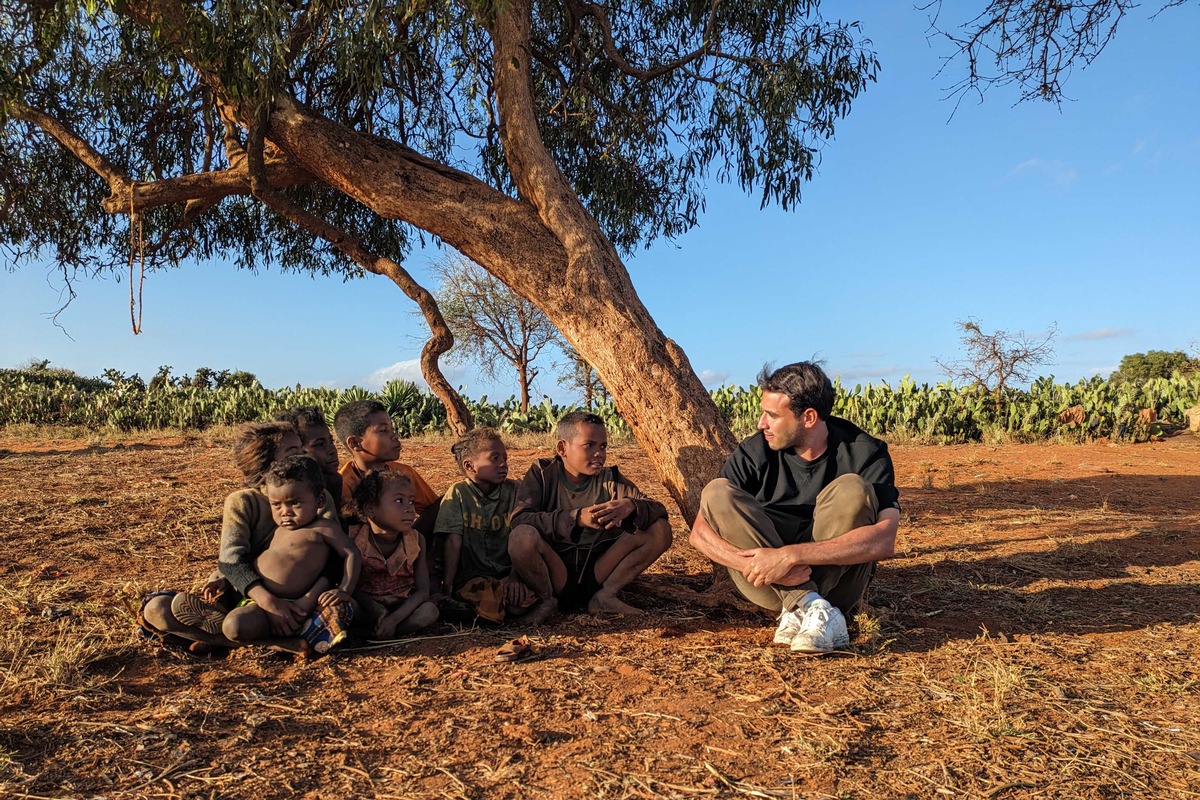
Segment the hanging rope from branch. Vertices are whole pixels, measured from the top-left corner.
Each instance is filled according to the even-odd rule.
[[[135,336],[141,333],[142,327],[143,294],[145,274],[145,251],[144,228],[141,214],[135,212],[135,195],[137,183],[133,182],[130,189],[130,246],[129,269],[130,313],[132,331]],[[140,272],[136,294],[136,305],[135,300],[134,277],[135,254],[140,255]]]

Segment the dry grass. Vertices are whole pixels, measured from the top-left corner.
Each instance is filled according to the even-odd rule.
[[[135,797],[772,798],[1192,798],[1200,796],[1200,667],[1200,553],[1196,553],[1194,487],[1200,476],[1200,448],[1181,440],[1170,447],[893,448],[905,505],[900,557],[882,566],[847,654],[817,660],[772,647],[768,618],[704,594],[711,570],[682,541],[632,590],[629,600],[655,612],[642,621],[562,617],[532,635],[538,660],[516,666],[493,663],[492,653],[514,630],[441,628],[424,637],[308,663],[243,650],[222,661],[194,661],[148,646],[132,633],[132,602],[152,588],[191,586],[211,568],[221,497],[237,484],[222,441],[118,442],[72,452],[55,442],[27,454],[30,440],[9,439],[0,466],[0,499],[13,521],[0,553],[0,606],[10,623],[0,637],[0,795],[7,797]],[[405,455],[439,489],[455,477],[444,440],[407,442]],[[645,488],[655,491],[648,465],[635,451],[617,448],[613,458]],[[518,474],[545,444],[515,442]]]
[[[128,651],[132,616],[120,608],[88,602],[79,602],[72,587],[44,571],[17,578],[14,584],[0,586],[0,605],[13,623],[0,631],[0,693],[9,694],[16,692],[33,697],[51,696],[60,699],[67,695],[100,690],[112,681],[112,677],[94,674],[91,669],[96,663]]]

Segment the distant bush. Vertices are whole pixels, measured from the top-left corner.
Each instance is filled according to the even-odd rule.
[[[110,386],[110,382],[97,378],[83,377],[68,369],[52,367],[49,361],[34,359],[15,369],[0,369],[0,379],[13,379],[22,378],[30,384],[49,386],[59,383],[67,384],[79,389],[91,391],[98,391]]]
[[[1144,353],[1129,354],[1123,357],[1117,370],[1111,374],[1110,380],[1120,382],[1143,383],[1154,378],[1168,378],[1177,373],[1186,376],[1200,372],[1200,359],[1193,358],[1182,351],[1165,351],[1151,350]]]

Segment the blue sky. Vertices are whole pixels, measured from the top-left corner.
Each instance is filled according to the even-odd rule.
[[[1191,3],[1150,20],[1154,7],[1137,8],[1096,63],[1070,77],[1065,104],[1018,103],[1015,87],[992,90],[981,103],[970,97],[955,109],[945,89],[963,74],[956,63],[938,77],[944,47],[926,40],[926,15],[907,4],[878,0],[852,4],[883,62],[879,81],[862,96],[823,153],[821,166],[797,210],[759,209],[757,200],[714,182],[700,226],[676,241],[662,241],[626,260],[640,295],[663,331],[681,344],[706,383],[748,385],[765,360],[780,363],[817,356],[846,383],[896,381],[906,373],[923,383],[944,378],[932,359],[960,356],[955,320],[976,317],[985,328],[1038,333],[1058,325],[1055,362],[1041,371],[1066,381],[1110,372],[1127,352],[1200,348],[1200,59],[1193,54],[1200,31],[1200,6]],[[425,334],[409,300],[384,279],[353,281],[270,272],[246,273],[218,261],[147,277],[142,334],[130,333],[128,284],[110,279],[79,282],[78,297],[58,319],[66,334],[48,318],[60,304],[61,285],[44,263],[0,274],[0,367],[40,357],[90,376],[111,367],[148,376],[167,363],[180,375],[201,366],[252,371],[267,385],[377,385],[388,376],[420,377],[415,363]],[[367,318],[378,333],[347,350],[344,336],[288,336],[287,323],[298,316],[332,321],[339,331]],[[485,382],[470,366],[450,366],[448,375],[472,396],[512,394],[516,381]],[[434,250],[412,254],[405,266],[433,289],[427,267],[443,253]],[[561,401],[572,399],[547,376],[534,388]]]

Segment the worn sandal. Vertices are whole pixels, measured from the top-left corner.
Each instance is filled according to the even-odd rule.
[[[501,663],[513,663],[529,659],[534,655],[534,651],[526,635],[508,641],[497,650],[494,660]]]
[[[220,607],[203,601],[198,595],[188,592],[179,592],[172,598],[171,607],[171,612],[179,622],[186,626],[199,629],[211,635],[215,635],[221,632],[222,623],[226,615],[226,611]]]

